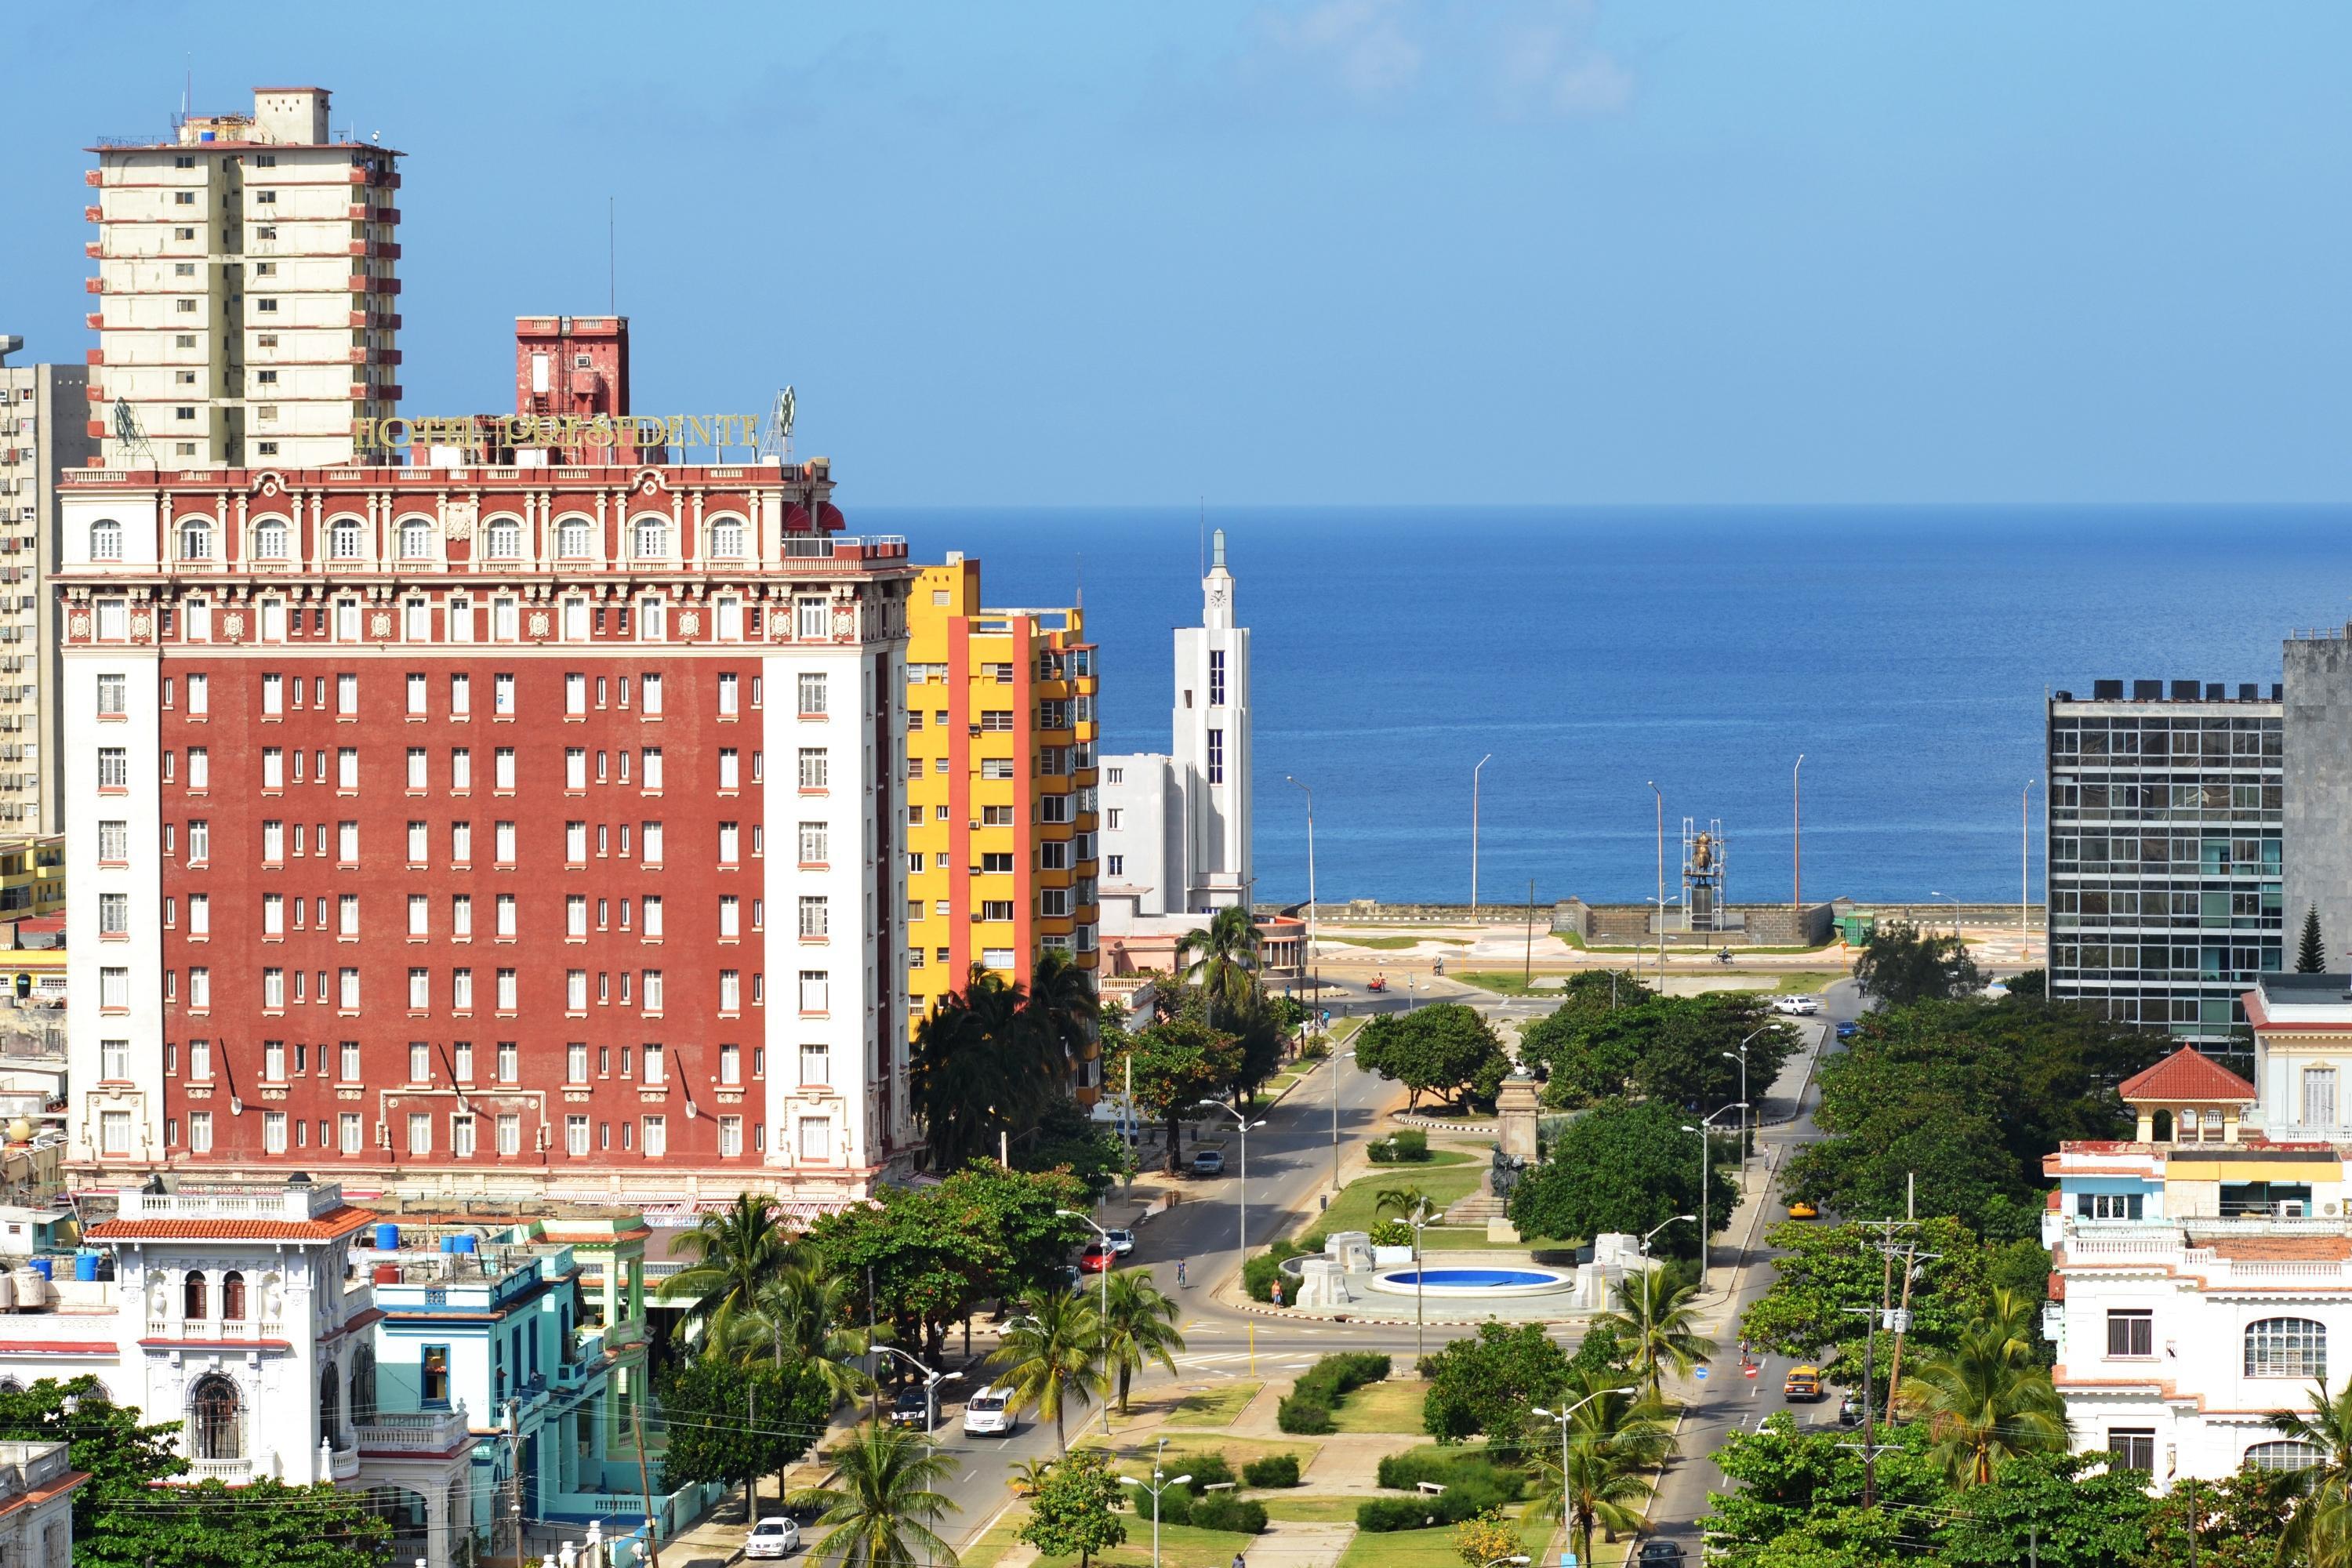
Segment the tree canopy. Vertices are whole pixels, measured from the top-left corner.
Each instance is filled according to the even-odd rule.
[[[1698,1133],[1684,1131],[1684,1113],[1658,1102],[1602,1101],[1578,1116],[1554,1142],[1548,1161],[1527,1173],[1511,1194],[1508,1215],[1524,1236],[1584,1240],[1606,1232],[1643,1235],[1677,1215],[1699,1213],[1701,1153]],[[1726,1165],[1736,1163],[1736,1152],[1714,1162],[1707,1175],[1707,1215],[1711,1231],[1727,1228],[1738,1188]],[[1697,1251],[1696,1226],[1676,1226],[1661,1232],[1653,1247],[1661,1254]]]
[[[757,1476],[783,1469],[806,1453],[824,1429],[835,1398],[821,1374],[805,1363],[751,1365],[708,1355],[691,1360],[662,1379],[660,1391],[668,1436],[660,1462],[664,1486],[672,1489],[690,1482],[744,1484],[747,1497]]]
[[[1441,1443],[1459,1442],[1484,1433],[1492,1447],[1508,1449],[1524,1446],[1533,1406],[1554,1404],[1570,1378],[1569,1356],[1539,1323],[1504,1324],[1491,1321],[1480,1325],[1475,1337],[1454,1340],[1421,1362],[1421,1372],[1431,1382],[1423,1404],[1424,1429]]]
[[[1238,1070],[1241,1054],[1232,1037],[1218,1034],[1198,1018],[1178,1017],[1107,1039],[1106,1080],[1131,1091],[1139,1114],[1166,1123],[1166,1169],[1176,1169],[1181,1122],[1183,1111],[1230,1085]]]
[[[1747,1053],[1747,1085],[1752,1096],[1760,1097],[1801,1043],[1796,1031],[1777,1020],[1761,994],[1743,992],[1713,993],[1693,997],[1648,996],[1612,1008],[1591,1000],[1598,986],[1522,1031],[1520,1057],[1547,1078],[1545,1103],[1571,1110],[1604,1099],[1637,1094],[1684,1109],[1717,1107],[1738,1100],[1742,1079],[1739,1054],[1744,1041]]]
[[[1035,1546],[1043,1556],[1063,1558],[1076,1556],[1084,1568],[1092,1557],[1125,1542],[1127,1530],[1116,1511],[1123,1503],[1123,1488],[1110,1470],[1110,1456],[1100,1449],[1082,1449],[1055,1462],[1046,1469],[1032,1500],[1030,1516],[1016,1539]]]
[[[1408,1013],[1381,1015],[1371,1019],[1356,1036],[1355,1051],[1360,1066],[1409,1089],[1408,1110],[1425,1093],[1446,1100],[1492,1102],[1512,1065],[1493,1028],[1473,1006],[1449,1002],[1421,1007]]]
[[[1953,1000],[1975,994],[1982,986],[1982,976],[1958,935],[1938,935],[1905,922],[1878,927],[1854,960],[1853,973],[1863,994],[1890,1006],[1927,1000]]]

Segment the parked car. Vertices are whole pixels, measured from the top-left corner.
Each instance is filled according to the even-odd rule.
[[[893,1399],[889,1418],[890,1424],[898,1426],[909,1426],[927,1432],[930,1430],[932,1410],[929,1390],[919,1385],[904,1388]]]
[[[1824,1397],[1819,1367],[1801,1364],[1789,1373],[1784,1383],[1784,1397],[1790,1402],[1816,1402]]]
[[[742,1554],[748,1559],[781,1559],[798,1550],[800,1543],[799,1527],[792,1519],[778,1516],[770,1516],[760,1519],[745,1540]]]
[[[1819,1000],[1810,995],[1791,995],[1777,998],[1773,1004],[1774,1010],[1783,1015],[1799,1016],[1816,1016],[1821,1010]]]
[[[1017,1431],[1017,1419],[1008,1390],[992,1384],[977,1390],[966,1403],[962,1426],[967,1435],[992,1435],[1009,1436]]]
[[[1848,1040],[1858,1035],[1860,1027],[1859,1021],[1848,1019],[1836,1022],[1834,1028],[1835,1037],[1840,1040]]]
[[[1683,1565],[1688,1561],[1680,1543],[1659,1540],[1644,1542],[1633,1562],[1638,1565],[1647,1565],[1651,1568],[1664,1568],[1667,1565]]]
[[[1109,1270],[1117,1256],[1116,1252],[1098,1242],[1089,1242],[1080,1255],[1079,1268],[1083,1273],[1103,1273]]]
[[[1108,1237],[1114,1251],[1118,1257],[1127,1257],[1134,1251],[1135,1238],[1132,1229],[1114,1228],[1107,1232]]]
[[[1224,1168],[1224,1161],[1221,1152],[1211,1150],[1197,1151],[1191,1163],[1191,1173],[1196,1176],[1213,1176],[1221,1175]]]
[[[1787,1212],[1790,1219],[1796,1220],[1811,1220],[1818,1217],[1818,1208],[1808,1202],[1799,1201],[1789,1204]]]
[[[1838,1414],[1838,1421],[1841,1426],[1853,1426],[1860,1424],[1863,1418],[1864,1409],[1860,1396],[1850,1394],[1842,1399]]]

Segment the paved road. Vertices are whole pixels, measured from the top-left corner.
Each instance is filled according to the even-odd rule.
[[[1706,1511],[1708,1493],[1728,1485],[1710,1456],[1728,1436],[1782,1409],[1794,1410],[1800,1422],[1835,1421],[1836,1395],[1822,1403],[1790,1405],[1780,1394],[1790,1360],[1766,1356],[1754,1381],[1740,1377],[1738,1351],[1737,1314],[1771,1286],[1773,1251],[1759,1239],[1763,1232],[1788,1216],[1777,1192],[1769,1196],[1754,1248],[1745,1253],[1715,1369],[1705,1383],[1685,1384],[1679,1392],[1689,1402],[1678,1434],[1682,1457],[1668,1468],[1651,1509],[1654,1535],[1681,1542],[1693,1563],[1700,1562],[1699,1521]],[[1759,1136],[1759,1158],[1764,1147],[1779,1146],[1783,1163],[1794,1149],[1819,1137],[1811,1115],[1816,1097],[1809,1088],[1792,1120],[1767,1127]],[[1864,1005],[1850,978],[1834,983],[1822,995],[1824,1017],[1833,1022],[1859,1016]],[[1823,1049],[1835,1048],[1833,1037]]]

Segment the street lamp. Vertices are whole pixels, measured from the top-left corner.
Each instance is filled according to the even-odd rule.
[[[1958,900],[1951,896],[1942,894],[1938,891],[1931,889],[1930,897],[1954,903],[1954,937],[1957,942],[1960,935],[1960,905]]]
[[[1559,1424],[1561,1432],[1563,1535],[1568,1535],[1570,1529],[1569,1512],[1570,1503],[1568,1475],[1570,1421],[1582,1406],[1615,1389],[1603,1389],[1589,1394],[1557,1413],[1539,1407],[1532,1407],[1531,1414]]]
[[[1335,1195],[1339,1189],[1339,1111],[1337,1091],[1341,1060],[1355,1059],[1357,1053],[1352,1051],[1333,1052],[1329,1058],[1331,1131],[1331,1184]]]
[[[1416,1308],[1416,1363],[1425,1355],[1423,1304],[1423,1287],[1426,1271],[1423,1233],[1431,1218],[1428,1197],[1423,1196],[1417,1201],[1412,1215],[1405,1221],[1412,1229],[1414,1237],[1413,1251]]]
[[[1108,1334],[1108,1287],[1111,1259],[1115,1256],[1108,1231],[1086,1214],[1064,1208],[1055,1210],[1056,1216],[1079,1220],[1096,1232],[1104,1253],[1104,1267],[1100,1272],[1102,1331]],[[1109,1401],[1106,1399],[1103,1408],[1103,1420],[1105,1435],[1110,1434]]]
[[[1478,900],[1477,885],[1479,835],[1479,773],[1491,758],[1489,752],[1474,766],[1473,834],[1471,875],[1470,920],[1475,928]]]
[[[926,1434],[929,1433],[937,1425],[937,1387],[940,1383],[963,1377],[961,1371],[935,1371],[912,1354],[890,1345],[877,1342],[868,1344],[873,1352],[898,1356],[923,1375],[926,1397]]]
[[[1262,1120],[1253,1123],[1237,1110],[1223,1101],[1205,1099],[1198,1103],[1198,1109],[1213,1109],[1223,1111],[1234,1118],[1240,1128],[1240,1151],[1238,1169],[1239,1198],[1237,1208],[1238,1268],[1246,1264],[1246,1133],[1253,1126],[1261,1127],[1266,1123]]]
[[[1727,1105],[1702,1119],[1698,1125],[1684,1124],[1682,1130],[1700,1135],[1702,1151],[1702,1181],[1698,1221],[1701,1233],[1701,1269],[1699,1279],[1699,1292],[1705,1293],[1708,1266],[1709,1235],[1706,1222],[1709,1191],[1711,1146],[1708,1133],[1716,1118],[1729,1110],[1748,1110],[1746,1101]]]
[[[1189,1484],[1192,1478],[1190,1474],[1164,1479],[1158,1451],[1156,1453],[1151,1482],[1122,1475],[1117,1478],[1120,1484],[1148,1491],[1153,1499],[1153,1542],[1152,1557],[1153,1568],[1160,1568],[1160,1497],[1167,1489]],[[1165,1437],[1160,1439],[1160,1451],[1164,1451]]]
[[[1801,773],[1805,755],[1801,752],[1792,770],[1792,914],[1801,910]]]
[[[1737,1055],[1730,1051],[1721,1053],[1725,1059],[1737,1059],[1740,1069],[1740,1092],[1742,1104],[1748,1102],[1748,1050],[1752,1040],[1776,1026],[1769,1022],[1745,1037],[1736,1048]],[[1742,1119],[1743,1138],[1741,1153],[1743,1169],[1749,1152],[1746,1134],[1748,1125],[1747,1118]]]
[[[1643,1321],[1643,1354],[1647,1354],[1651,1338],[1650,1331],[1655,1284],[1649,1263],[1650,1244],[1655,1235],[1673,1224],[1685,1222],[1700,1223],[1700,1217],[1695,1215],[1684,1214],[1672,1216],[1644,1233],[1639,1242],[1643,1275],[1642,1297]],[[1704,1285],[1704,1267],[1700,1284]]]

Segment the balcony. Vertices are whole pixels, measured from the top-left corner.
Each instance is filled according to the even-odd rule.
[[[192,1459],[187,1474],[189,1480],[199,1483],[210,1480],[217,1480],[231,1486],[245,1484],[253,1478],[255,1463],[249,1459]]]
[[[150,1318],[146,1322],[145,1337],[152,1339],[200,1341],[257,1342],[286,1339],[285,1326],[281,1322],[263,1320],[197,1320]]]
[[[407,1413],[379,1413],[370,1420],[353,1425],[359,1451],[389,1454],[446,1453],[470,1440],[465,1415],[454,1409]]]

